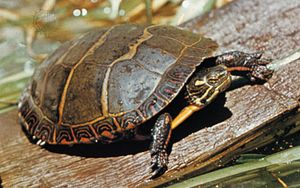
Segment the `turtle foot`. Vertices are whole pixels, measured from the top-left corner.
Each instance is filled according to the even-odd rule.
[[[151,167],[151,172],[152,170],[151,177],[149,178],[153,179],[158,177],[164,173],[167,169],[168,158],[168,154],[167,151],[160,151],[160,152],[152,154]]]
[[[243,63],[245,66],[250,68],[250,72],[247,75],[247,76],[252,82],[259,81],[266,81],[271,78],[274,71],[268,68],[267,65],[271,63],[271,60],[269,59],[263,59],[262,57],[262,53],[260,52],[256,52],[254,53],[245,53],[244,63]]]
[[[266,81],[272,77],[274,71],[270,69],[266,68],[268,67],[264,65],[255,64],[257,65],[253,65],[253,68],[252,66],[251,70],[247,75],[247,76],[250,80],[251,81],[253,82],[258,81]]]
[[[244,76],[249,78],[251,82],[260,81],[267,81],[272,75],[274,71],[268,68],[268,64],[271,63],[271,60],[262,58],[262,53],[260,52],[251,53],[247,53],[239,51],[232,51],[234,52],[229,52],[221,55],[217,57],[216,62],[218,64],[223,64],[228,67],[228,71],[230,71],[233,75]]]
[[[161,175],[167,170],[168,156],[167,148],[168,148],[169,139],[171,135],[171,123],[172,119],[170,115],[166,113],[159,116],[152,130],[152,134],[153,140],[150,147],[151,161],[151,168],[152,174],[151,179],[153,179]]]
[[[267,65],[271,63],[271,60],[267,59],[263,59],[261,58],[261,53],[253,53],[256,54],[260,54],[259,56],[257,55],[256,56],[251,54],[250,53],[249,63],[247,63],[250,67],[251,69],[249,73],[247,75],[249,79],[253,82],[258,81],[266,81],[272,77],[274,71],[268,68]]]

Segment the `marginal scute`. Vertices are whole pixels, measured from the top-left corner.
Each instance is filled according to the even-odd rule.
[[[167,73],[167,75],[166,75],[171,82],[180,83],[182,86],[188,78],[190,74],[194,71],[194,68],[181,64],[175,64]],[[165,83],[161,83],[162,85]]]
[[[65,144],[63,145],[69,144],[73,144],[75,141],[75,139],[72,133],[71,128],[72,127],[61,125],[60,124],[59,130],[57,130],[56,136],[55,140],[56,138],[56,143],[59,144]]]
[[[132,125],[133,127],[137,124],[139,124],[143,122],[143,117],[141,116],[140,115],[136,110],[133,110],[133,111],[126,113],[125,114],[118,117],[115,119],[119,122],[117,123],[120,124],[122,129],[132,129]]]
[[[28,98],[26,98],[23,96],[22,95],[21,103],[22,103],[19,109],[19,112],[22,118],[26,118],[26,117],[31,110],[33,109],[33,105],[29,103]],[[23,95],[27,95],[28,97],[28,93],[24,93]]]
[[[34,135],[35,130],[38,125],[42,119],[43,118],[42,114],[40,114],[38,109],[34,108],[33,107],[32,111],[29,112],[25,118],[26,126],[25,124],[26,128],[30,134]]]
[[[76,138],[76,139],[80,144],[80,142],[85,143],[90,142],[90,140],[94,140],[95,136],[96,137],[93,132],[93,131],[90,126],[86,125],[84,126],[80,126],[73,128],[74,134]]]
[[[203,61],[201,60],[197,57],[187,56],[183,56],[178,59],[178,64],[183,65],[189,66],[194,68],[200,64],[199,62]]]
[[[105,143],[109,143],[115,140],[116,140],[121,137],[121,133],[117,131],[121,127],[117,127],[114,122],[114,119],[111,117],[109,117],[92,124],[92,126],[98,135],[97,134],[97,139],[99,139],[103,142]]]
[[[164,83],[165,84],[158,84],[158,85],[153,95],[156,95],[160,97],[166,101],[170,102],[177,94],[180,89],[183,85],[185,83],[173,82],[169,80],[171,79],[167,78],[164,78],[164,79],[160,81]]]
[[[53,142],[53,134],[55,129],[52,123],[53,122],[48,121],[47,119],[43,118],[41,122],[37,125],[33,133],[36,137],[38,139],[45,141],[49,143]]]
[[[142,112],[143,116],[144,117],[148,119],[148,118],[153,116],[159,112],[163,107],[167,105],[167,102],[157,97],[155,94],[151,94],[146,100],[138,109],[139,110]]]

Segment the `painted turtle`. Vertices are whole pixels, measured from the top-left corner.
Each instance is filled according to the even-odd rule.
[[[93,31],[76,40],[65,43],[52,54],[36,70],[29,85],[25,90],[19,103],[19,118],[22,125],[30,136],[37,141],[38,145],[51,144],[102,143],[110,143],[121,139],[135,136],[136,128],[160,112],[174,99],[181,90],[185,90],[187,94],[187,105],[173,121],[168,113],[160,114],[153,128],[152,134],[153,140],[150,148],[151,158],[152,177],[156,177],[164,172],[167,168],[168,155],[166,151],[171,131],[193,113],[208,105],[220,93],[227,89],[231,81],[231,74],[248,77],[251,81],[268,79],[273,73],[266,66],[269,62],[261,58],[261,53],[254,53],[250,54],[237,51],[226,53],[213,58],[212,54],[217,47],[216,42],[197,34],[171,26],[155,25],[145,27],[136,25],[125,24],[115,26],[109,29],[101,29]],[[204,59],[212,56],[212,65],[200,66]]]

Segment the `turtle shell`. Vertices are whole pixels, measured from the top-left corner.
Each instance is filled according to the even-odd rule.
[[[212,54],[217,47],[216,43],[210,39],[194,33],[171,26],[155,25],[147,27],[128,24],[124,25],[118,25],[108,29],[101,29],[93,31],[76,40],[65,43],[46,59],[36,70],[29,85],[24,91],[19,104],[19,115],[21,123],[29,134],[50,144],[89,143],[95,141],[113,141],[123,136],[126,131],[131,130],[144,122],[159,112],[173,100],[182,88],[187,80],[204,59]]]

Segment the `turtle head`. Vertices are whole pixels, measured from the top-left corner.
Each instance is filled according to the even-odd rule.
[[[231,82],[231,78],[230,74],[227,70],[227,68],[223,65],[220,65],[208,68],[204,68],[195,73],[190,80],[186,87],[187,87],[187,97],[189,101],[190,104],[196,105],[202,107],[207,105],[216,98],[217,95],[222,92],[226,90],[229,86]]]

